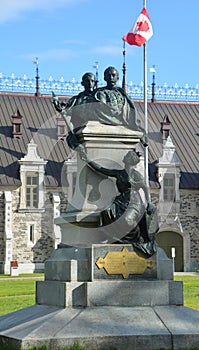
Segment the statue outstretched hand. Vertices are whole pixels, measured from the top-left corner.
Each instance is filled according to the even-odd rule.
[[[67,105],[67,103],[61,101],[61,103],[58,98],[52,90],[52,94],[53,98],[52,102],[56,110],[61,113],[63,110]]]
[[[58,112],[62,112],[62,107],[60,102],[58,98],[52,90],[52,94],[53,98],[52,102],[55,108]]]
[[[152,215],[154,211],[154,207],[150,201],[148,201],[147,208],[147,213],[148,215]]]

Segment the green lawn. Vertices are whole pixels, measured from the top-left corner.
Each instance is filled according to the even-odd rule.
[[[184,296],[184,305],[189,307],[192,308],[199,310],[199,275],[195,275],[197,276],[175,276],[175,280],[181,281],[180,280],[184,281],[183,282]]]
[[[36,280],[17,280],[15,277],[11,280],[0,280],[0,316],[35,304],[35,296]],[[175,276],[175,280],[182,280],[184,287],[184,305],[195,309],[199,310],[199,275],[197,276]]]
[[[35,304],[35,295],[36,281],[34,280],[17,280],[13,278],[13,280],[0,280],[0,315],[6,314],[31,305]]]
[[[10,296],[32,295],[35,293],[36,283],[36,281],[34,280],[20,280],[14,279],[12,280],[7,280],[1,281],[0,279],[0,297],[5,297],[7,296],[12,297]]]

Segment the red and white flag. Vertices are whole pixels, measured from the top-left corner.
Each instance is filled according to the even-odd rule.
[[[152,24],[151,24],[149,16],[147,12],[146,8],[143,8],[137,20],[131,29],[129,33],[126,34],[123,38],[124,41],[131,45],[135,45],[139,46],[143,45],[146,41],[150,39],[153,34]]]

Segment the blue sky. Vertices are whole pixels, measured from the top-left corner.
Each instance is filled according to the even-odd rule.
[[[63,77],[67,81],[74,79],[80,83],[82,74],[88,71],[96,72],[93,66],[97,60],[99,67],[99,80],[103,83],[103,72],[106,67],[113,64],[118,70],[122,79],[122,36],[128,32],[137,18],[143,7],[143,0],[102,0],[98,1],[90,0],[0,0],[0,20],[1,42],[2,47],[0,59],[0,72],[5,76],[9,76],[13,73],[20,78],[25,74],[30,78],[35,77],[35,67],[33,63],[35,56],[39,58],[40,77],[45,80],[51,75],[55,80]],[[199,66],[198,62],[199,50],[198,39],[199,33],[198,24],[199,0],[147,0],[147,8],[153,27],[154,34],[147,44],[148,80],[149,84],[152,78],[149,68],[155,65],[156,71],[156,85],[162,85],[166,83],[171,87],[176,83],[180,86],[187,84],[191,87],[195,87],[199,82]],[[126,44],[127,82],[138,84],[143,81],[143,48]]]

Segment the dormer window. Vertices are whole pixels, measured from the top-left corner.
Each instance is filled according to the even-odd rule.
[[[44,161],[37,153],[37,146],[32,140],[28,145],[28,151],[26,155],[20,161],[19,159],[20,169],[21,188],[20,197],[20,206],[19,210],[21,211],[36,212],[45,210],[44,205],[44,168],[47,161]]]
[[[166,115],[165,115],[162,124],[161,122],[161,127],[162,137],[163,143],[166,142],[167,138],[171,135],[170,134],[171,123],[168,116]]]
[[[167,139],[163,146],[163,152],[162,157],[159,158],[159,163],[157,164],[158,168],[158,176],[160,185],[159,208],[159,213],[162,221],[166,217],[167,217],[170,212],[175,214],[179,212],[179,206],[180,194],[179,190],[180,172],[181,163],[176,153],[175,147],[169,135]]]
[[[175,199],[175,179],[174,174],[165,174],[163,180],[163,200],[167,202],[173,202]]]
[[[12,117],[12,125],[13,129],[12,132],[13,138],[20,139],[22,135],[22,129],[21,131],[22,121],[22,115],[21,115],[19,110],[17,110],[17,111]]]
[[[64,140],[66,136],[67,130],[65,121],[61,115],[60,114],[57,118],[57,138],[60,140]]]
[[[63,126],[59,126],[59,135],[61,136],[62,134],[62,136],[66,134],[66,130],[65,126],[61,125]]]
[[[26,174],[26,207],[29,208],[38,208],[38,173],[28,172]]]
[[[13,126],[14,132],[15,133],[21,133],[21,124],[16,124]]]

